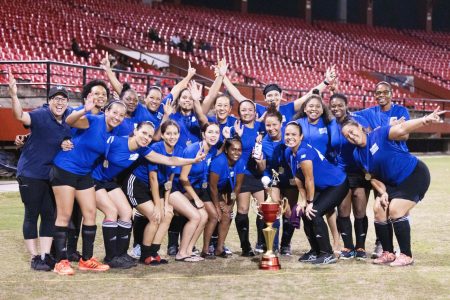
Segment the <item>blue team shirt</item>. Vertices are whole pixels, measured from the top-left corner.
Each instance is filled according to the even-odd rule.
[[[169,118],[177,122],[180,127],[180,136],[177,145],[183,146],[183,148],[201,140],[201,131],[200,124],[196,115],[192,112],[186,116],[179,112],[174,113]]]
[[[43,106],[34,110],[29,113],[31,121],[30,128],[31,134],[23,147],[17,166],[17,176],[21,176],[38,179],[48,180],[50,170],[53,164],[53,160],[55,156],[61,149],[61,143],[65,138],[71,138],[71,129],[69,125],[64,122],[66,118],[73,110],[68,107],[62,117],[62,123],[58,122],[50,111],[48,104],[44,104]]]
[[[282,125],[284,126],[285,124],[293,119],[296,113],[295,111],[295,107],[294,102],[289,102],[289,103],[282,105],[279,106],[279,110],[277,110],[281,113],[282,117]],[[256,104],[256,111],[259,119],[266,111],[267,107],[260,104]]]
[[[217,187],[219,191],[223,190],[229,183],[233,191],[236,184],[236,178],[238,174],[244,174],[245,170],[245,165],[244,161],[240,160],[237,161],[234,166],[229,166],[228,163],[227,157],[225,153],[221,153],[221,154],[215,157],[212,161],[210,167],[210,173],[216,173],[219,177]]]
[[[288,163],[285,158],[284,154],[286,149],[283,138],[279,141],[274,141],[267,135],[262,139],[263,153],[264,158],[266,161],[266,168],[264,171],[263,175],[272,178],[272,169],[279,173],[279,177],[280,181],[277,185],[283,187],[290,185],[289,179],[293,178],[292,176],[292,172]],[[284,131],[281,135],[284,136]]]
[[[323,190],[329,187],[341,185],[346,179],[346,175],[343,170],[327,161],[323,154],[304,141],[302,141],[295,156],[292,154],[292,150],[289,148],[286,149],[285,154],[286,160],[288,160],[292,171],[293,169],[297,177],[304,181],[305,179],[300,166],[301,162],[309,160],[312,161],[314,181],[315,188],[319,190]]]
[[[317,123],[313,124],[309,123],[307,117],[304,117],[297,120],[297,123],[301,126],[303,134],[303,140],[305,141],[313,147],[319,150],[322,154],[327,155],[330,151],[329,144],[329,140],[328,129],[324,122],[322,117],[319,118]]]
[[[218,151],[216,147],[212,147],[208,152],[208,153],[203,161],[193,164],[189,173],[188,178],[190,183],[192,187],[200,189],[203,183],[208,183],[209,168],[211,164],[212,159],[216,156],[217,152]],[[197,154],[200,149],[200,141],[190,145],[184,150],[183,155],[184,158],[195,158]]]
[[[119,136],[115,136],[108,140],[108,141],[106,158],[108,162],[107,168],[104,167],[103,162],[99,163],[95,168],[92,173],[93,178],[99,181],[111,181],[121,172],[129,167],[140,157],[144,157],[152,151],[149,147],[144,147],[140,148],[135,151],[129,150],[128,143],[128,137]]]
[[[159,110],[155,113],[149,112],[146,107],[142,103],[138,103],[134,112],[130,117],[125,117],[123,121],[116,130],[116,135],[121,136],[127,136],[132,133],[139,123],[146,121],[151,121],[155,126],[155,128],[159,128],[158,127],[162,118],[163,114],[159,115]],[[160,121],[155,124],[153,115],[156,115],[156,121],[158,121],[158,116]],[[162,104],[160,108],[162,110]]]
[[[222,123],[219,123],[216,117],[217,116],[208,116],[208,121],[211,122],[217,123],[219,124],[220,132],[220,137],[219,141],[217,145],[217,148],[220,148],[223,143],[224,140],[223,131],[225,127],[233,128],[237,118],[236,118],[232,116],[228,116],[226,122]]]
[[[181,173],[181,167],[177,166],[169,166],[151,163],[144,159],[142,162],[133,172],[134,175],[145,184],[149,185],[149,172],[153,171],[157,172],[157,176],[159,185],[161,185],[169,181],[171,175],[174,174],[176,175]],[[150,146],[150,150],[168,157],[173,156],[182,157],[183,153],[183,148],[177,144],[174,149],[172,154],[168,154],[165,149],[164,145],[164,141],[159,141]]]
[[[256,142],[256,138],[259,132],[264,132],[265,125],[261,122],[255,121],[254,123],[254,127],[250,128],[244,125],[243,133],[241,137],[242,147],[242,154],[240,159],[246,164],[245,174],[249,175],[253,175],[257,177],[261,177],[261,174],[257,170],[255,161],[252,157],[252,151],[254,146]],[[235,131],[233,126],[231,133],[233,135]]]
[[[105,154],[106,147],[108,138],[114,134],[114,130],[108,133],[105,119],[105,115],[93,115],[87,114],[85,116],[89,123],[89,128],[83,130],[77,131],[75,135],[72,139],[72,143],[74,144],[74,148],[69,151],[60,151],[54,159],[54,164],[60,168],[69,172],[79,175],[86,175],[92,171],[98,158]]]
[[[404,149],[394,141],[389,140],[389,136],[390,126],[383,126],[371,132],[367,136],[367,142],[365,147],[356,147],[354,151],[354,159],[362,169],[369,173],[384,183],[387,184],[396,186],[403,182],[414,170],[419,160]]]

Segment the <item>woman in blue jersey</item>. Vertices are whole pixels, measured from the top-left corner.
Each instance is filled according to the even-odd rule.
[[[289,207],[293,208],[297,202],[298,196],[298,190],[288,164],[284,157],[284,153],[286,148],[284,141],[282,125],[282,116],[280,112],[276,110],[275,105],[270,105],[264,117],[264,122],[267,134],[262,141],[263,156],[262,165],[266,183],[266,185],[273,176],[272,169],[279,174],[278,178],[280,182],[272,182],[271,193],[272,200],[280,201],[285,197],[288,199]],[[289,209],[283,217],[283,230],[280,247],[280,254],[290,256],[291,252],[290,244],[294,232],[294,228],[289,219],[291,213]],[[276,236],[274,243],[274,249],[278,249],[278,240]]]
[[[95,221],[96,213],[95,191],[93,181],[90,174],[94,167],[96,162],[105,152],[108,138],[113,135],[113,131],[122,121],[126,112],[126,107],[122,102],[114,101],[107,106],[104,115],[91,115],[86,113],[94,107],[91,93],[87,99],[83,110],[73,112],[66,120],[70,126],[84,130],[78,132],[73,138],[74,149],[70,151],[62,151],[54,158],[54,166],[51,172],[51,182],[57,206],[56,230],[54,240],[58,264],[55,265],[55,272],[65,275],[69,275],[74,273],[67,258],[66,248],[67,234],[67,227],[72,211],[74,199],[76,198],[82,211],[83,219],[82,235],[83,239],[83,253],[78,266],[79,270],[106,271],[110,267],[102,264],[93,257],[93,243],[95,239],[96,229]]]
[[[264,202],[264,188],[261,182],[262,173],[257,169],[257,160],[261,159],[261,152],[258,157],[254,158],[253,152],[258,136],[264,132],[264,128],[262,123],[256,121],[256,111],[255,104],[250,100],[246,100],[239,103],[238,110],[240,120],[236,122],[232,132],[236,132],[242,140],[242,153],[241,160],[243,160],[246,166],[245,171],[245,178],[239,194],[237,196],[237,212],[235,220],[236,226],[240,240],[242,251],[242,256],[251,257],[255,255],[249,240],[249,223],[248,212],[250,204],[250,197],[252,196],[260,203]],[[256,246],[261,254],[263,251],[264,238],[262,232],[265,225],[263,219],[257,218],[256,221],[258,233],[258,238]]]
[[[344,249],[341,250],[340,259],[350,259],[354,257],[358,260],[363,260],[367,258],[365,247],[365,243],[368,226],[368,220],[366,215],[366,211],[370,189],[370,183],[364,179],[364,174],[356,164],[353,157],[353,151],[355,146],[348,141],[341,133],[341,128],[342,124],[346,119],[351,118],[366,128],[368,127],[367,121],[362,117],[348,111],[347,100],[345,95],[336,93],[331,96],[330,101],[330,109],[336,119],[331,122],[329,127],[331,139],[331,146],[335,154],[335,158],[338,166],[346,172],[348,177],[350,190],[347,196],[338,208],[338,218],[337,222],[344,244]],[[352,231],[352,226],[350,216],[353,207],[354,225],[356,244],[353,244]]]
[[[406,135],[423,126],[440,121],[440,115],[446,112],[437,110],[432,113],[419,119],[409,120],[397,125],[381,127],[367,134],[359,124],[352,120],[346,121],[342,126],[342,134],[355,146],[354,157],[359,166],[364,170],[366,179],[371,181],[373,187],[377,192],[374,208],[375,222],[375,228],[377,235],[383,246],[383,254],[374,260],[373,264],[390,264],[390,266],[405,266],[414,263],[411,251],[411,232],[408,216],[417,203],[422,200],[430,184],[430,176],[429,171],[425,164],[405,150],[396,141],[400,140]],[[393,230],[399,244],[401,253],[397,258],[393,251]]]
[[[224,152],[219,155],[211,161],[209,176],[209,186],[211,194],[211,199],[215,207],[217,214],[217,219],[219,222],[217,246],[215,248],[215,255],[224,258],[228,256],[224,247],[224,243],[231,223],[234,204],[236,201],[236,195],[238,195],[244,179],[245,162],[240,159],[242,154],[242,143],[240,137],[234,136],[235,137],[225,139],[224,148]]]
[[[210,255],[208,249],[211,237],[217,224],[218,216],[214,205],[210,197],[208,185],[209,169],[212,160],[216,155],[218,150],[216,146],[219,140],[220,135],[219,126],[217,123],[205,123],[202,128],[202,141],[192,144],[185,149],[183,155],[184,158],[193,158],[200,149],[206,156],[205,160],[196,164],[184,166],[181,171],[179,181],[181,184],[181,189],[188,198],[196,203],[203,203],[204,206],[208,215],[208,222],[204,229],[203,238],[204,242],[201,257],[206,258],[214,258],[214,254]],[[198,237],[198,236],[193,236],[191,242],[193,248]]]
[[[314,264],[328,264],[337,262],[330,243],[327,227],[322,217],[328,212],[333,211],[342,202],[348,192],[348,183],[346,175],[340,168],[328,162],[323,155],[304,140],[301,126],[295,122],[291,122],[287,124],[285,131],[285,143],[288,148],[284,154],[289,163],[292,171],[295,176],[295,180],[300,193],[303,199],[297,204],[297,211],[304,209],[303,221],[304,223],[304,230],[312,249],[300,257],[299,261],[306,262],[310,262]]]
[[[31,268],[38,271],[49,271],[53,269],[55,262],[50,253],[54,232],[55,210],[51,186],[49,182],[49,175],[53,158],[60,149],[60,145],[64,138],[70,137],[70,127],[65,121],[70,111],[68,107],[68,92],[64,87],[60,86],[50,88],[48,104],[29,112],[23,111],[17,95],[17,84],[10,69],[9,72],[9,94],[11,98],[12,109],[14,118],[30,129],[31,133],[22,149],[17,168],[17,180],[22,201],[24,205],[23,233],[26,249],[31,255]],[[38,219],[40,219],[40,225],[38,230]]]

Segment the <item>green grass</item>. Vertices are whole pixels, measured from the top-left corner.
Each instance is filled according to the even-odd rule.
[[[0,299],[44,299],[53,298],[80,299],[105,298],[118,299],[122,298],[151,299],[161,298],[168,299],[235,299],[239,298],[284,299],[302,298],[311,299],[353,299],[357,298],[374,299],[450,299],[450,183],[448,179],[450,168],[450,157],[440,157],[422,157],[431,170],[432,184],[424,200],[412,211],[412,248],[415,259],[415,265],[411,267],[397,268],[374,266],[370,262],[340,261],[336,265],[317,267],[297,262],[298,256],[308,249],[306,238],[301,230],[296,231],[293,240],[294,257],[281,257],[282,270],[277,272],[258,270],[258,259],[241,258],[236,254],[230,259],[220,259],[192,264],[171,261],[167,266],[151,267],[140,265],[136,268],[128,270],[115,270],[100,274],[78,272],[73,277],[62,277],[50,272],[44,273],[30,271],[29,260],[23,244],[22,229],[23,207],[18,193],[0,193]],[[234,225],[232,225],[227,243],[235,251],[239,250],[239,244]],[[95,252],[98,257],[103,258],[103,254],[101,235],[99,231]],[[374,237],[373,225],[370,223],[367,245],[368,251],[372,248]],[[252,216],[252,241],[255,241],[254,216]],[[368,211],[369,219],[373,220],[371,210],[372,203],[370,199]]]

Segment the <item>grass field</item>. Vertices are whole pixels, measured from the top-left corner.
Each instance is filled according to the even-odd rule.
[[[450,299],[450,180],[450,157],[422,157],[431,170],[432,181],[431,186],[423,202],[414,209],[412,215],[412,248],[416,265],[403,268],[394,268],[373,265],[369,262],[341,261],[334,265],[317,267],[297,262],[298,256],[308,249],[307,242],[302,230],[296,231],[293,240],[294,257],[281,257],[282,271],[258,271],[258,259],[241,258],[236,252],[232,258],[188,264],[172,261],[168,265],[154,267],[141,265],[129,270],[113,270],[107,273],[97,274],[78,272],[73,277],[62,277],[50,272],[45,273],[31,271],[23,243],[22,230],[23,207],[18,193],[0,193],[0,299],[42,299],[55,298],[78,299],[117,299],[122,298],[145,299],[228,299],[247,298],[270,299],[327,299],[331,298],[346,299]],[[368,213],[370,222],[367,245],[368,250],[372,249],[374,238],[371,207],[374,200],[370,199]],[[239,243],[234,225],[232,225],[227,243],[235,251],[239,251]],[[104,256],[100,230],[94,251],[99,259]],[[253,224],[251,232],[255,241]]]

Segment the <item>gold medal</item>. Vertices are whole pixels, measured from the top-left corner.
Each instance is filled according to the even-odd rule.
[[[109,164],[108,160],[105,159],[103,163],[103,167],[106,168],[110,167],[109,166]]]
[[[236,199],[236,195],[233,191],[230,195],[230,199],[233,201],[237,200]]]
[[[371,179],[372,178],[370,173],[365,173],[365,180],[370,181]]]
[[[170,191],[172,188],[172,181],[167,181],[164,185],[166,191]]]
[[[284,168],[280,166],[279,169],[279,174],[284,174]]]
[[[186,143],[187,147],[188,146],[192,144],[191,140],[188,140]]]
[[[202,184],[202,188],[205,189],[208,187],[208,183],[207,182],[203,182]]]

